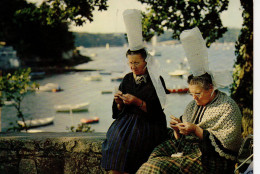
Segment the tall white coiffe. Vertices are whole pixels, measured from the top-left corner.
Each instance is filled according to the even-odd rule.
[[[208,53],[205,41],[204,40],[198,27],[195,27],[195,28],[188,30],[183,31],[180,36],[181,41],[187,58],[193,75],[195,76],[199,76],[204,74],[209,71],[208,62]]]
[[[135,51],[144,48],[143,38],[142,33],[142,20],[141,11],[136,9],[128,9],[123,12],[123,17],[126,29],[129,44],[129,48],[131,51]]]

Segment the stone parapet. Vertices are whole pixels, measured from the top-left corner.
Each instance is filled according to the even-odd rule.
[[[105,133],[0,133],[0,174],[10,174],[14,173],[25,174],[85,174],[91,174],[108,173],[101,168],[100,163],[102,155],[101,152],[101,145],[105,138]]]

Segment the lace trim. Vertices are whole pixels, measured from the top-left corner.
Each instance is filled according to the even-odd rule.
[[[221,157],[225,157],[226,159],[235,160],[236,160],[236,156],[224,153],[218,146],[216,142],[215,143],[215,139],[211,132],[209,132],[210,134],[209,139],[210,137],[211,143],[215,148],[216,152],[218,152],[218,153]]]
[[[135,82],[137,84],[141,84],[142,82],[146,83],[147,81],[147,74],[143,75],[137,76],[134,76]]]

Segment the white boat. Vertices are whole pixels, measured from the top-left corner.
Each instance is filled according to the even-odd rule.
[[[88,111],[89,103],[83,103],[79,104],[71,104],[59,105],[55,105],[54,107],[57,112],[77,112],[84,111]]]
[[[181,69],[179,69],[172,72],[169,72],[169,75],[172,76],[181,76],[189,74],[189,71]]]
[[[94,75],[92,76],[91,76],[84,78],[84,80],[89,81],[101,81],[102,80],[102,76],[100,75]]]
[[[61,90],[60,86],[58,84],[52,83],[48,83],[42,86],[39,86],[39,90],[37,91],[46,92],[55,92]]]
[[[169,58],[168,60],[167,58],[166,63],[171,63],[172,62]]]
[[[44,130],[34,129],[28,129],[30,130],[25,131],[27,130],[21,130],[21,132],[31,133],[35,133],[44,132]]]
[[[191,74],[190,73],[190,68],[188,64],[188,60],[185,56],[183,60],[183,61],[179,63],[178,67],[179,68],[172,72],[167,73],[171,76],[174,77],[178,76],[181,77]]]
[[[7,106],[11,106],[16,103],[12,100],[10,101],[5,100],[7,101],[4,101],[4,105]]]
[[[24,124],[24,122],[22,121],[17,121],[18,125],[22,126],[20,127],[25,127],[25,125],[26,123],[27,128],[33,127],[37,127],[47,125],[53,123],[53,121],[55,117],[45,117],[47,118],[42,118],[30,120],[26,120]]]

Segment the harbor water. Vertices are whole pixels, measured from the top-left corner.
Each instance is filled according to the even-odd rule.
[[[37,92],[33,94],[26,95],[22,103],[22,109],[26,120],[50,117],[55,117],[53,124],[46,126],[33,128],[41,131],[52,132],[68,132],[67,127],[73,126],[77,126],[82,118],[86,118],[99,117],[99,122],[91,125],[95,132],[106,132],[113,121],[112,116],[112,108],[113,94],[115,90],[121,82],[112,80],[113,78],[122,77],[130,71],[127,65],[127,61],[125,57],[126,47],[113,47],[107,48],[103,47],[87,48],[80,47],[80,51],[83,55],[92,56],[93,61],[76,66],[79,69],[89,69],[94,71],[73,72],[49,76],[36,81],[39,85],[44,85],[48,83],[56,83],[64,90],[60,92]],[[160,63],[162,71],[161,73],[166,83],[167,89],[181,88],[186,85],[186,76],[182,77],[173,77],[168,74],[180,68],[180,66],[186,64],[184,51],[181,44],[175,45],[163,45],[157,46],[156,51],[160,52],[160,56],[154,56]],[[209,67],[215,71],[219,71],[228,70],[231,74],[235,60],[234,48],[235,49],[234,43],[224,43],[220,44],[213,44],[209,50]],[[167,96],[167,104],[165,110],[169,126],[170,114],[178,117],[182,114],[186,106],[193,98],[187,94],[177,93],[172,93]],[[12,106],[4,106],[2,109],[1,122],[2,120],[2,131],[6,131],[10,126],[10,122],[14,123],[19,120],[16,115],[16,109]],[[55,105],[70,104],[79,104],[89,102],[89,107],[87,112],[69,112],[65,113],[57,112],[54,108]],[[228,88],[223,88],[222,91],[229,93]],[[100,78],[97,80],[91,80],[92,76]]]

